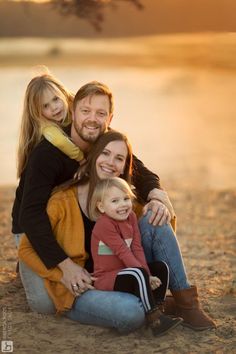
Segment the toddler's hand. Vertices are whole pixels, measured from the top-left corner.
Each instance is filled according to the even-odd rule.
[[[161,284],[162,284],[160,279],[158,277],[154,276],[150,276],[149,278],[152,291],[153,290],[157,289]]]

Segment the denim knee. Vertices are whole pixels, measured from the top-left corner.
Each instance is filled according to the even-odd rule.
[[[71,310],[64,314],[72,320],[80,322],[82,324],[98,326],[115,329],[119,332],[124,334],[135,330],[143,325],[145,318],[145,313],[141,301],[135,296],[131,294],[123,292],[109,291],[91,290],[86,292],[78,298],[77,297]]]
[[[55,314],[56,310],[53,302],[49,296],[46,289],[44,285],[44,280],[40,276],[35,273],[23,262],[19,260],[19,268],[21,280],[25,291],[27,302],[29,306],[32,311],[44,314]]]
[[[31,310],[31,311],[36,312],[42,314],[55,314],[56,312],[55,306],[54,306],[53,302],[49,301],[46,299],[40,298],[39,301],[36,302],[31,300],[32,299],[27,299],[27,302]],[[45,300],[47,301],[44,301]]]
[[[151,212],[152,214],[151,210],[148,210],[148,212],[146,214],[141,216],[139,220],[139,224],[141,227],[141,224],[143,228],[146,225],[151,226],[153,225],[149,223],[149,220],[151,216]]]
[[[145,320],[145,312],[143,307],[139,299],[137,297],[137,301],[134,301],[132,298],[130,302],[127,301],[123,304],[125,305],[123,309],[125,316],[123,316],[122,320],[122,324],[117,328],[118,332],[122,333],[123,334],[131,332],[139,328],[144,324]]]
[[[139,220],[139,225],[141,233],[149,232],[158,232],[160,235],[162,232],[166,233],[170,233],[174,235],[174,232],[172,227],[169,223],[167,224],[161,225],[157,225],[155,226],[149,223],[149,219],[151,215],[151,211],[149,210],[146,215],[142,216]]]

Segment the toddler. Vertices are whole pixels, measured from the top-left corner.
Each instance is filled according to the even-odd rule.
[[[90,215],[97,221],[92,232],[91,247],[94,264],[94,276],[96,279],[94,285],[96,289],[105,290],[113,290],[131,293],[140,298],[146,314],[147,322],[156,336],[162,335],[183,321],[179,318],[173,318],[163,315],[159,309],[158,304],[164,301],[168,283],[169,273],[167,265],[163,262],[155,262],[151,264],[152,276],[146,262],[144,252],[142,248],[140,235],[136,216],[132,209],[132,201],[134,195],[130,187],[126,181],[118,177],[101,180],[95,188],[90,205]]]

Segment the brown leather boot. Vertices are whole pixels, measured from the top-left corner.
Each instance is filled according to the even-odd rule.
[[[146,314],[147,325],[148,324],[152,330],[152,331],[155,336],[159,336],[163,335],[178,326],[183,320],[182,318],[165,316],[159,309],[160,308],[154,308]]]
[[[201,307],[198,298],[198,294],[196,286],[191,286],[190,288],[182,290],[175,291],[171,291],[175,300],[177,309],[176,315],[184,319],[182,325],[189,327],[196,331],[200,331],[209,329],[216,328],[216,326],[212,319],[208,316],[206,314]]]
[[[164,302],[158,305],[159,309],[166,315],[175,316],[177,311],[177,309],[175,301],[173,296],[171,295],[167,295]]]

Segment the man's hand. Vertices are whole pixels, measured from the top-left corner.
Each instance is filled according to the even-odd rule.
[[[143,215],[146,215],[149,209],[150,210],[152,211],[151,215],[148,222],[154,226],[159,225],[161,226],[170,222],[171,218],[171,216],[168,209],[167,208],[163,203],[155,199],[153,199],[146,204],[143,209]]]
[[[96,279],[87,272],[88,271],[75,263],[69,258],[65,259],[65,260],[58,264],[58,267],[62,270],[63,274],[61,281],[65,286],[73,295],[77,296],[90,289],[94,289],[93,285],[92,287],[92,283]]]

